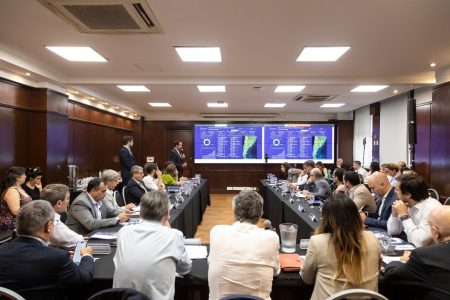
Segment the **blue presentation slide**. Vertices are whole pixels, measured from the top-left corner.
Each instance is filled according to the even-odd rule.
[[[270,163],[282,162],[286,161],[292,163],[301,163],[309,159],[326,163],[334,163],[334,125],[330,124],[266,124],[264,127],[264,151],[267,155]]]
[[[195,163],[263,163],[264,159],[262,147],[263,143],[263,125],[247,124],[196,124],[194,133],[195,139],[194,153]]]

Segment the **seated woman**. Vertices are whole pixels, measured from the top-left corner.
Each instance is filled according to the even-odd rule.
[[[1,196],[0,203],[0,230],[11,230],[16,228],[16,216],[21,206],[31,201],[31,197],[23,190],[21,186],[25,183],[26,176],[25,173],[25,168],[21,167],[14,166],[9,169],[5,174],[3,185],[3,192]]]
[[[323,175],[323,176],[325,179],[329,178],[328,175],[328,170],[323,164],[321,161],[317,161],[316,166],[316,168],[318,168],[322,171]]]
[[[280,179],[282,179],[287,180],[288,178],[289,173],[288,171],[293,167],[287,162],[285,162],[281,164],[280,168],[281,172],[281,176]]]
[[[208,281],[210,293],[209,299],[214,300],[237,294],[247,294],[269,300],[272,287],[273,277],[280,273],[278,254],[279,250],[279,237],[275,232],[258,228],[257,224],[262,214],[262,198],[256,191],[242,190],[233,200],[233,209],[236,222],[232,225],[217,225],[210,231],[210,253],[208,259],[209,266],[208,273]]]
[[[41,182],[42,178],[42,172],[40,168],[38,167],[34,167],[36,168],[28,168],[26,172],[26,177],[27,175],[26,181],[22,186],[23,190],[30,196],[32,200],[36,200],[40,199],[40,191],[42,190],[42,186]]]
[[[178,180],[177,179],[178,174],[177,171],[175,164],[171,164],[166,167],[162,176],[161,177],[162,180],[164,185],[167,186],[179,185],[183,184],[183,183],[186,178],[182,177]]]
[[[346,289],[361,288],[377,291],[380,255],[380,248],[378,240],[372,232],[365,231],[355,203],[347,195],[340,194],[332,194],[324,205],[322,212],[322,220],[314,235],[310,239],[306,256],[300,274],[304,282],[308,284],[314,284],[314,289],[311,299],[326,299],[335,293]]]

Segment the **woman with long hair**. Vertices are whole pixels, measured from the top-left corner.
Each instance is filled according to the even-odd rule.
[[[182,185],[184,181],[187,178],[183,177],[181,177],[178,181],[178,175],[177,170],[175,164],[169,164],[165,169],[161,177],[162,180],[165,186],[169,186]]]
[[[21,167],[14,166],[14,167],[9,168],[5,175],[3,182],[2,191],[0,202],[0,231],[15,229],[16,225],[16,216],[20,207],[29,202],[31,198],[21,187],[25,182],[26,177],[25,172],[25,168]]]
[[[307,253],[300,275],[306,284],[315,284],[311,299],[325,299],[335,293],[346,289],[361,288],[378,291],[378,281],[380,250],[379,242],[372,232],[364,231],[362,222],[355,204],[350,198],[340,193],[331,195],[323,206],[321,223],[309,241]]]
[[[287,162],[283,162],[280,167],[281,173],[282,173],[280,178],[286,180],[288,179],[289,174],[288,172],[290,168],[291,170],[292,166]]]

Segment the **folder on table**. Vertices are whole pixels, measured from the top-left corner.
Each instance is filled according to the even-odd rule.
[[[298,254],[294,253],[290,254],[282,253],[279,254],[280,265],[281,269],[285,272],[298,272],[303,262],[301,258]]]

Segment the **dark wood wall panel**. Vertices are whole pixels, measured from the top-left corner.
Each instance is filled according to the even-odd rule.
[[[430,167],[432,171],[430,176],[431,186],[435,188],[439,191],[441,196],[448,197],[450,196],[450,157],[450,104],[450,82],[438,86],[433,90],[432,97],[431,120],[431,139],[430,143],[431,153]]]
[[[428,184],[430,184],[430,150],[431,128],[431,110],[432,104],[428,103],[416,107],[416,123],[417,141],[415,159],[415,171],[423,177]]]
[[[351,165],[353,160],[353,146],[354,124],[354,120],[338,120],[337,123],[337,139],[336,137],[337,145],[337,158],[339,157],[343,158],[345,165]]]

